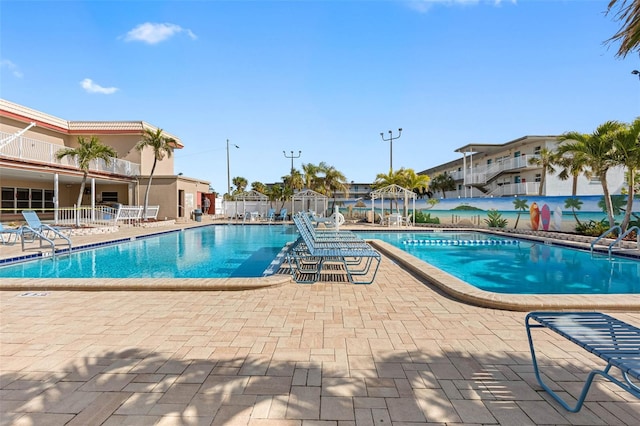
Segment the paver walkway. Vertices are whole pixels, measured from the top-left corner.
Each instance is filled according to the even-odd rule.
[[[260,290],[229,292],[104,292],[57,291],[27,295],[23,292],[0,291],[0,408],[2,425],[151,425],[309,425],[525,424],[640,425],[640,401],[603,381],[596,383],[581,413],[569,414],[550,400],[534,381],[523,322],[524,314],[473,307],[446,298],[420,282],[385,258],[375,283],[366,287],[343,284],[288,285]],[[576,394],[595,360],[583,350],[552,334],[540,333],[538,343],[542,364],[552,364],[554,388]],[[612,315],[638,326],[640,313],[616,313]]]

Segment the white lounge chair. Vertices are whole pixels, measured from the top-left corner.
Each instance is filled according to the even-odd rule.
[[[22,233],[22,229],[20,228],[15,229],[11,228],[7,228],[3,227],[2,223],[0,223],[0,239],[3,244],[15,244],[18,240]]]

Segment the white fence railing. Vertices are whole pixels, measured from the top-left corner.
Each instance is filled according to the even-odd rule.
[[[524,183],[504,184],[496,188],[483,196],[487,197],[499,197],[503,196],[524,195],[538,195],[540,182],[526,182]]]
[[[67,148],[63,146],[21,136],[12,140],[4,146],[0,147],[0,155],[7,157],[16,158],[21,160],[34,161],[47,164],[64,165],[79,168],[77,158],[65,157],[59,161],[56,157],[56,153],[61,149]],[[89,170],[104,172],[127,176],[136,176],[140,175],[140,164],[130,162],[122,159],[112,158],[108,166],[104,160],[92,161],[89,166]],[[11,137],[11,133],[0,132],[0,140]]]
[[[77,223],[81,226],[112,226],[120,224],[137,224],[143,220],[143,206],[118,205],[114,207],[104,206],[73,208],[75,207],[61,208],[57,209],[57,218],[52,221],[57,225],[75,226]],[[146,220],[156,220],[159,210],[159,205],[147,207]],[[56,213],[53,211],[55,217]]]
[[[493,178],[503,172],[520,169],[528,167],[536,167],[529,165],[529,160],[533,158],[537,158],[540,156],[534,155],[522,155],[522,156],[506,159],[489,165],[475,166],[472,171],[470,169],[466,174],[464,183],[467,185],[480,184],[484,184],[488,182]]]

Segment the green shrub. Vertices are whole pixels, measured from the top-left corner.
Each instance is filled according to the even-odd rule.
[[[440,224],[440,221],[438,217],[432,217],[431,218],[430,213],[426,213],[426,214],[421,211],[417,211],[416,213],[415,211],[415,222],[418,223],[436,224]]]
[[[607,219],[603,219],[599,221],[590,220],[587,222],[576,225],[575,231],[583,235],[594,236],[600,236],[610,228],[609,223]]]

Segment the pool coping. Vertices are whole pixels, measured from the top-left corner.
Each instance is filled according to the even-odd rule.
[[[369,240],[371,244],[390,260],[400,265],[403,269],[452,298],[476,306],[514,311],[579,309],[584,310],[601,310],[640,311],[640,296],[625,294],[603,295],[558,295],[552,294],[534,295],[501,294],[481,290],[381,240]],[[270,276],[251,278],[93,278],[61,279],[39,278],[4,278],[0,283],[0,290],[23,291],[53,291],[57,290],[78,291],[233,291],[254,290],[291,284],[295,283],[289,274],[275,274]],[[74,249],[88,248],[154,236],[178,230],[174,229],[119,238],[112,234],[102,236],[113,238],[74,247]],[[585,242],[571,242],[549,236],[515,235],[519,238],[542,241],[553,239],[553,244],[585,249]],[[504,230],[500,231],[483,229],[465,228],[464,231],[477,231],[505,235]],[[369,232],[388,231],[388,229],[365,228],[357,227],[353,230]],[[391,231],[431,231],[427,228],[402,228]]]
[[[546,310],[567,310],[571,309],[588,310],[640,311],[640,296],[627,294],[577,295],[578,294],[564,295],[551,294],[533,295],[520,295],[508,293],[500,294],[479,289],[451,275],[386,242],[379,240],[369,240],[370,244],[386,256],[392,259],[415,276],[435,287],[447,295],[457,300],[477,306],[504,310],[517,311]]]

